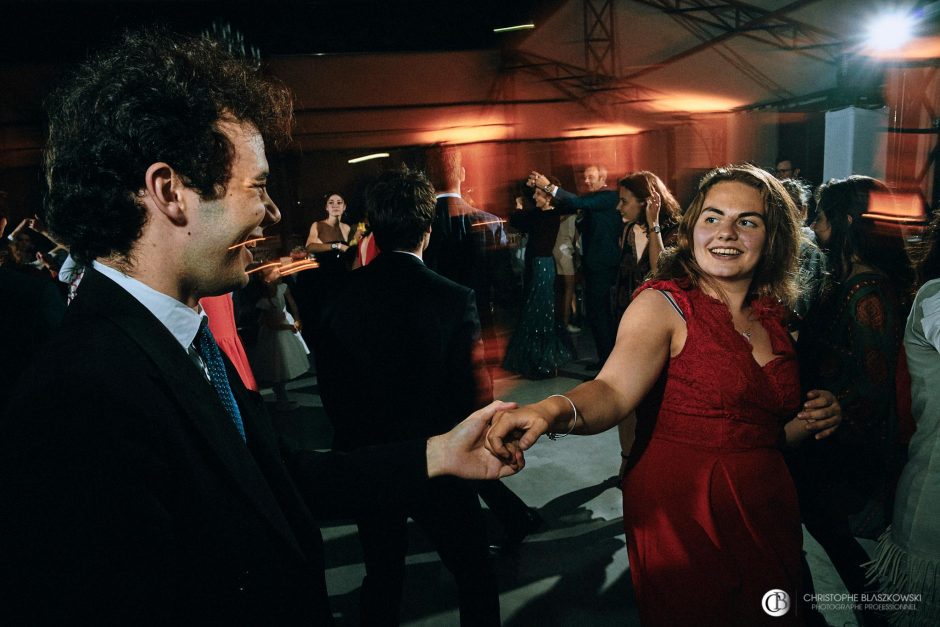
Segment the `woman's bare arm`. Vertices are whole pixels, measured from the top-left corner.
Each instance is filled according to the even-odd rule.
[[[565,394],[577,408],[579,419],[572,433],[585,435],[602,432],[617,424],[630,414],[654,385],[669,357],[678,353],[684,345],[686,333],[685,324],[662,294],[654,290],[647,290],[638,295],[621,320],[616,344],[609,358],[596,378],[580,385]],[[527,450],[544,432],[568,432],[573,419],[571,406],[564,398],[550,397],[537,403],[498,414],[487,436],[487,448],[502,458],[509,458],[516,449]]]

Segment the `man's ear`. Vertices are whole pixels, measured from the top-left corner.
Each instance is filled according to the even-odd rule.
[[[171,166],[163,162],[158,162],[151,165],[146,172],[143,192],[151,207],[161,213],[172,223],[178,225],[184,225],[187,221],[185,204],[183,198],[183,184]]]

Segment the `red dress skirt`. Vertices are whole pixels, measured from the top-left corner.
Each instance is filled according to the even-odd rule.
[[[769,333],[776,358],[761,368],[753,358],[749,342],[735,330],[727,306],[695,289],[685,290],[673,282],[650,282],[639,289],[660,289],[670,293],[685,317],[688,333],[683,351],[669,362],[659,382],[638,410],[638,433],[631,468],[623,479],[624,520],[631,574],[643,626],[802,624],[793,611],[800,588],[801,525],[794,485],[779,449],[783,441],[783,425],[799,411],[800,400],[798,370],[793,347],[777,309],[754,302],[753,310]],[[767,592],[780,589],[789,595],[790,609],[783,617],[770,617],[762,607]],[[767,602],[773,609],[780,606],[779,598]]]

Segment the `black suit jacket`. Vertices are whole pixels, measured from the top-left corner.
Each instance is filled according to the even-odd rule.
[[[332,624],[323,572],[322,541],[311,512],[354,514],[364,507],[382,507],[388,490],[402,495],[424,482],[423,441],[352,456],[281,451],[259,395],[246,391],[229,363],[229,378],[246,426],[246,447],[212,388],[171,334],[145,307],[107,278],[89,269],[56,337],[49,343],[43,361],[61,364],[50,377],[35,369],[0,422],[0,474],[3,478],[0,520],[0,581],[0,614],[8,624],[234,624]]]
[[[583,209],[583,217],[579,226],[582,235],[583,263],[588,270],[610,269],[619,266],[620,252],[618,240],[623,228],[622,218],[617,208],[619,201],[618,192],[611,190],[599,190],[580,197],[559,187],[556,193],[555,206],[562,213],[572,213]]]
[[[318,369],[321,397],[335,429],[334,448],[348,450],[365,445],[421,438],[446,430],[492,397],[489,380],[482,363],[482,346],[474,292],[430,270],[416,256],[399,252],[383,252],[371,264],[352,273],[328,323]]]
[[[508,240],[502,221],[495,215],[476,209],[458,197],[444,196],[438,198],[431,236],[428,247],[423,256],[428,267],[441,275],[458,283],[474,289],[480,307],[487,310],[490,300],[492,287],[502,285],[505,281],[503,275],[508,268],[508,259],[503,252]]]

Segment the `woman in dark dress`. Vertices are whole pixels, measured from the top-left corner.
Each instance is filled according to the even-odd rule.
[[[885,529],[889,515],[888,482],[896,444],[895,373],[905,316],[900,297],[907,292],[910,269],[899,244],[877,237],[873,221],[867,216],[872,202],[891,201],[890,191],[882,182],[866,176],[854,176],[822,185],[817,193],[818,205],[813,228],[820,246],[826,251],[829,277],[821,297],[813,304],[801,326],[798,345],[803,386],[830,389],[836,394],[843,409],[844,422],[837,436],[794,451],[790,465],[797,485],[804,524],[828,555],[850,593],[858,594],[875,588],[866,585],[863,565],[870,558],[855,536],[875,539]],[[871,612],[865,612],[867,621],[878,620]]]
[[[303,336],[308,345],[315,347],[317,331],[327,315],[331,305],[345,284],[345,275],[350,269],[357,253],[359,230],[341,221],[348,205],[339,193],[328,193],[326,197],[325,209],[328,217],[311,225],[305,247],[306,252],[316,257],[319,267],[299,273],[297,277],[296,299],[305,323]]]
[[[779,448],[813,437],[827,437],[839,424],[838,404],[829,392],[813,391],[802,405],[795,352],[783,321],[785,307],[795,296],[799,228],[796,208],[776,179],[752,165],[738,165],[715,169],[704,177],[698,195],[678,225],[678,244],[661,259],[656,279],[644,284],[621,320],[615,348],[596,378],[567,393],[496,415],[487,438],[487,448],[505,459],[531,447],[541,434],[594,434],[613,427],[636,409],[644,436],[632,454],[633,464],[623,479],[624,519],[631,574],[643,627],[686,625],[797,625],[802,621],[787,604],[800,589],[801,530],[795,490]],[[783,609],[783,615],[771,619],[765,611]]]
[[[650,171],[638,171],[623,178],[618,182],[619,202],[618,208],[625,224],[621,240],[621,261],[613,298],[614,319],[619,321],[632,300],[634,292],[658,269],[659,259],[664,250],[676,243],[676,235],[680,206],[661,179]],[[618,425],[618,433],[621,447],[620,478],[626,470],[628,456],[633,444],[637,417],[633,414]]]
[[[348,270],[355,253],[349,254],[351,249],[357,245],[358,231],[353,227],[342,222],[342,217],[346,210],[347,205],[342,196],[337,193],[329,193],[326,198],[326,205],[327,217],[323,220],[315,222],[311,225],[305,247],[307,252],[315,255],[322,268]]]
[[[553,250],[560,223],[560,215],[551,205],[552,196],[540,189],[534,191],[535,209],[516,211],[510,218],[510,225],[529,234],[526,250],[526,296],[521,315],[507,348],[503,368],[530,378],[544,378],[556,375],[559,367],[573,359],[573,354],[565,341],[561,327],[561,319],[556,313],[555,278],[556,274]]]
[[[658,176],[648,171],[639,171],[622,178],[618,183],[620,201],[618,208],[624,222],[624,228],[621,246],[622,253],[615,298],[615,320],[619,320],[630,303],[635,290],[658,269],[659,257],[666,248],[675,244],[680,207],[672,194]]]

